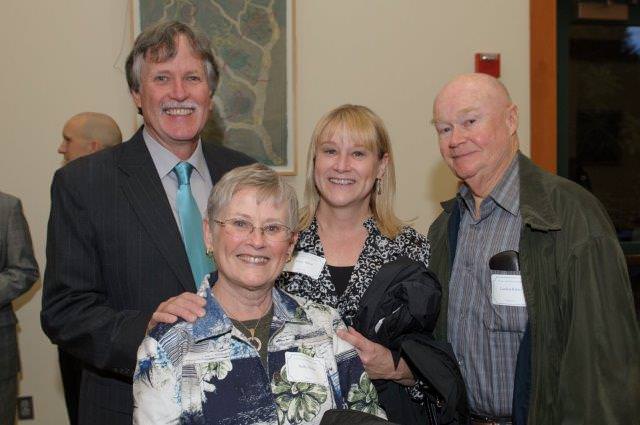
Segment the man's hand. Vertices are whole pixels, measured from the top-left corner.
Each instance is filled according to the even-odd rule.
[[[205,314],[204,306],[206,305],[206,300],[199,295],[189,292],[185,292],[160,303],[153,314],[146,330],[149,331],[159,323],[174,323],[179,317],[189,322],[193,322],[199,317],[203,317]]]
[[[392,380],[404,386],[410,386],[415,384],[415,380],[409,368],[404,360],[400,359],[397,369],[394,367],[392,354],[389,349],[379,344],[373,342],[369,340],[353,328],[349,327],[347,331],[343,330],[338,330],[337,335],[342,339],[354,346],[364,366],[365,370],[371,379],[383,379]]]

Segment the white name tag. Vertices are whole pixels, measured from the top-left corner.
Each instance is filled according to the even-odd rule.
[[[325,258],[310,253],[299,251],[294,255],[292,260],[285,267],[285,271],[287,271],[304,274],[315,280],[319,278],[324,266],[326,262]]]
[[[290,382],[301,382],[313,384],[328,385],[326,368],[322,359],[318,358],[314,358],[302,353],[294,352],[286,352],[285,355],[287,378]]]
[[[499,305],[521,307],[526,307],[521,277],[520,275],[514,275],[492,274],[491,277],[492,286],[491,301],[493,305]]]

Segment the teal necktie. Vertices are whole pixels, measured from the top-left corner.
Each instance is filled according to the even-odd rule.
[[[202,228],[202,218],[198,207],[192,194],[190,183],[190,177],[194,168],[189,162],[180,162],[174,167],[173,171],[177,176],[179,185],[176,198],[176,205],[182,231],[182,236],[196,287],[196,290],[200,285],[205,275],[213,271],[215,266],[206,254]]]

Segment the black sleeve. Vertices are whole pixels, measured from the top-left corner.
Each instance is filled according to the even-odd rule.
[[[46,254],[47,261],[43,287],[41,322],[44,332],[51,340],[79,359],[98,368],[128,375],[133,371],[137,349],[144,336],[150,316],[136,310],[117,311],[108,304],[108,288],[101,271],[101,258],[98,251],[95,232],[85,207],[90,201],[75,191],[59,170],[54,177],[51,189],[51,210],[49,219]]]

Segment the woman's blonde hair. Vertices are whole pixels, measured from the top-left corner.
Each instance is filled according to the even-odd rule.
[[[305,229],[310,225],[315,216],[320,197],[314,178],[315,157],[318,144],[339,134],[352,140],[355,144],[360,145],[374,153],[381,159],[387,154],[388,160],[386,171],[383,177],[372,189],[370,200],[370,210],[382,234],[392,239],[396,237],[404,224],[395,214],[393,207],[395,192],[395,171],[393,157],[388,133],[381,118],[368,108],[360,105],[345,104],[336,108],[324,115],[316,125],[312,135],[307,157],[307,169],[305,189],[305,199],[306,205],[301,212],[300,229]],[[378,195],[378,184],[381,189]]]

